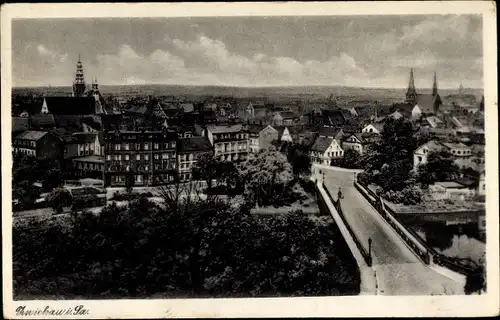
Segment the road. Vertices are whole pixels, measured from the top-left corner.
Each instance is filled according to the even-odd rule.
[[[342,192],[341,206],[347,222],[363,245],[368,251],[368,239],[372,238],[372,247],[373,265],[375,269],[379,291],[379,294],[388,295],[406,295],[455,294],[463,294],[463,285],[431,269],[420,261],[404,243],[395,232],[371,206],[367,200],[354,188],[353,183],[354,176],[352,172],[325,170],[325,186],[336,199],[340,185]]]

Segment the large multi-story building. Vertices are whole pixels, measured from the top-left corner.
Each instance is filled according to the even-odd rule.
[[[198,136],[194,137],[190,137],[179,139],[178,144],[178,163],[179,181],[187,181],[191,180],[192,176],[192,170],[196,165],[200,157],[204,155],[213,155],[213,149],[210,143],[206,137],[201,137]]]
[[[126,131],[114,130],[105,133],[105,148],[106,152],[104,170],[104,174],[105,186],[125,186],[126,176],[133,173],[136,186],[147,186],[174,183],[177,173],[177,133],[169,130],[149,131]]]
[[[249,134],[245,127],[241,124],[227,126],[211,125],[207,126],[203,133],[207,137],[214,149],[214,156],[219,159],[225,161],[238,161],[246,159],[249,151]]]
[[[21,153],[26,155],[35,157],[38,160],[59,160],[61,155],[61,141],[50,132],[42,131],[33,131],[29,130],[21,133],[14,137],[13,142],[13,148],[14,152]]]

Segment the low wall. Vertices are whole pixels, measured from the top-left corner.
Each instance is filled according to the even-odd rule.
[[[369,189],[362,186],[359,182],[355,182],[354,186],[372,205],[376,210],[397,233],[420,259],[438,272],[447,276],[455,280],[459,278],[461,282],[465,281],[465,277],[474,270],[455,263],[445,256],[436,252],[433,248],[429,247],[423,239],[415,232],[410,228],[406,227],[403,222],[398,219],[392,209],[384,205],[382,199]]]
[[[359,249],[359,242],[356,237],[353,236],[352,231],[344,221],[342,216],[336,210],[334,203],[327,190],[323,187],[322,183],[317,183],[316,186],[318,191],[318,195],[324,203],[339,229],[344,239],[355,259],[359,268],[361,277],[360,294],[363,295],[367,294],[372,295],[377,294],[377,283],[374,269],[369,265],[367,263],[364,256]]]
[[[339,202],[334,200],[332,196],[326,187],[323,182],[322,186],[330,200],[334,206],[337,211],[338,214],[355,244],[357,248],[363,257],[363,258],[368,266],[372,266],[372,259],[370,253],[365,250],[365,249],[359,240],[354,233],[352,229],[348,223],[347,222],[344,215]]]

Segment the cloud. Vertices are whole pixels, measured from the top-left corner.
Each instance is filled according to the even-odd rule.
[[[269,56],[259,52],[250,57],[229,51],[227,47],[222,41],[210,38],[204,35],[199,35],[195,41],[185,41],[173,38],[172,43],[175,49],[182,53],[184,58],[204,62],[193,68],[200,72],[212,72],[218,75],[220,81],[231,80],[233,84],[236,79],[240,85],[251,85],[257,82],[280,85],[287,84],[331,84],[336,83],[343,79],[350,79],[354,76],[362,76],[367,74],[356,63],[354,58],[345,53],[333,57],[326,61],[308,60],[301,62],[292,57],[282,56]]]
[[[50,61],[54,62],[59,61],[57,62],[63,63],[67,61],[68,57],[68,53],[61,54],[55,51],[52,51],[47,48],[44,45],[40,44],[36,46],[36,50],[40,57],[44,58],[48,58]],[[27,50],[28,49],[32,48],[31,44],[26,46]]]

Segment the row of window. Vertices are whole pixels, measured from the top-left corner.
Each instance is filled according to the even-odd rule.
[[[214,134],[213,139],[214,137],[214,141],[216,140],[229,139],[233,139],[237,140],[248,139],[248,134],[246,133],[239,133],[235,134]]]
[[[107,147],[110,150],[120,151],[121,150],[131,150],[131,147],[134,146],[134,150],[149,150],[151,144],[147,142],[143,143],[139,143],[131,144],[127,143],[121,144],[120,143],[116,144],[108,144]],[[152,143],[152,146],[153,150],[159,150],[160,148],[165,149],[173,149],[177,146],[175,141],[170,141],[172,142],[158,143]]]
[[[123,158],[121,154],[116,155],[118,154],[110,155],[108,154],[106,158],[108,161],[115,160],[122,160],[122,158],[126,161],[130,160],[130,156],[129,154],[125,154],[124,153]],[[175,158],[175,153],[164,153],[162,154],[161,155],[161,159],[164,160],[171,159]],[[141,161],[141,158],[145,160],[149,160],[149,155],[147,154],[142,155],[140,154],[136,154],[135,157],[137,161]],[[160,159],[160,155],[161,154],[157,153],[153,155],[153,159],[158,160]]]
[[[126,178],[125,176],[121,175],[117,175],[115,176],[111,176],[111,182],[114,183],[124,183]],[[145,181],[146,180],[144,176],[145,175],[139,174],[138,175],[134,175],[134,179],[136,183],[141,183]],[[164,176],[160,177],[155,177],[157,178],[156,180],[160,181],[160,180],[172,182],[174,180],[173,176],[168,176],[162,177]]]
[[[163,166],[157,165],[154,166],[155,170],[160,170],[162,169],[167,170],[171,170],[176,169],[176,165],[175,163],[171,163],[169,162]],[[123,165],[121,162],[117,162],[117,163],[108,165],[110,166],[107,167],[113,169],[118,169],[123,167]],[[145,165],[143,166],[138,166],[137,165],[136,170],[143,171],[147,171],[151,170],[149,165]],[[127,172],[131,170],[131,166],[129,165],[125,165],[124,168]]]
[[[26,155],[35,156],[36,156],[36,152],[35,150],[25,149],[17,149],[16,151]]]
[[[35,148],[36,146],[36,141],[22,140],[16,140],[16,145],[22,146],[26,146]]]

